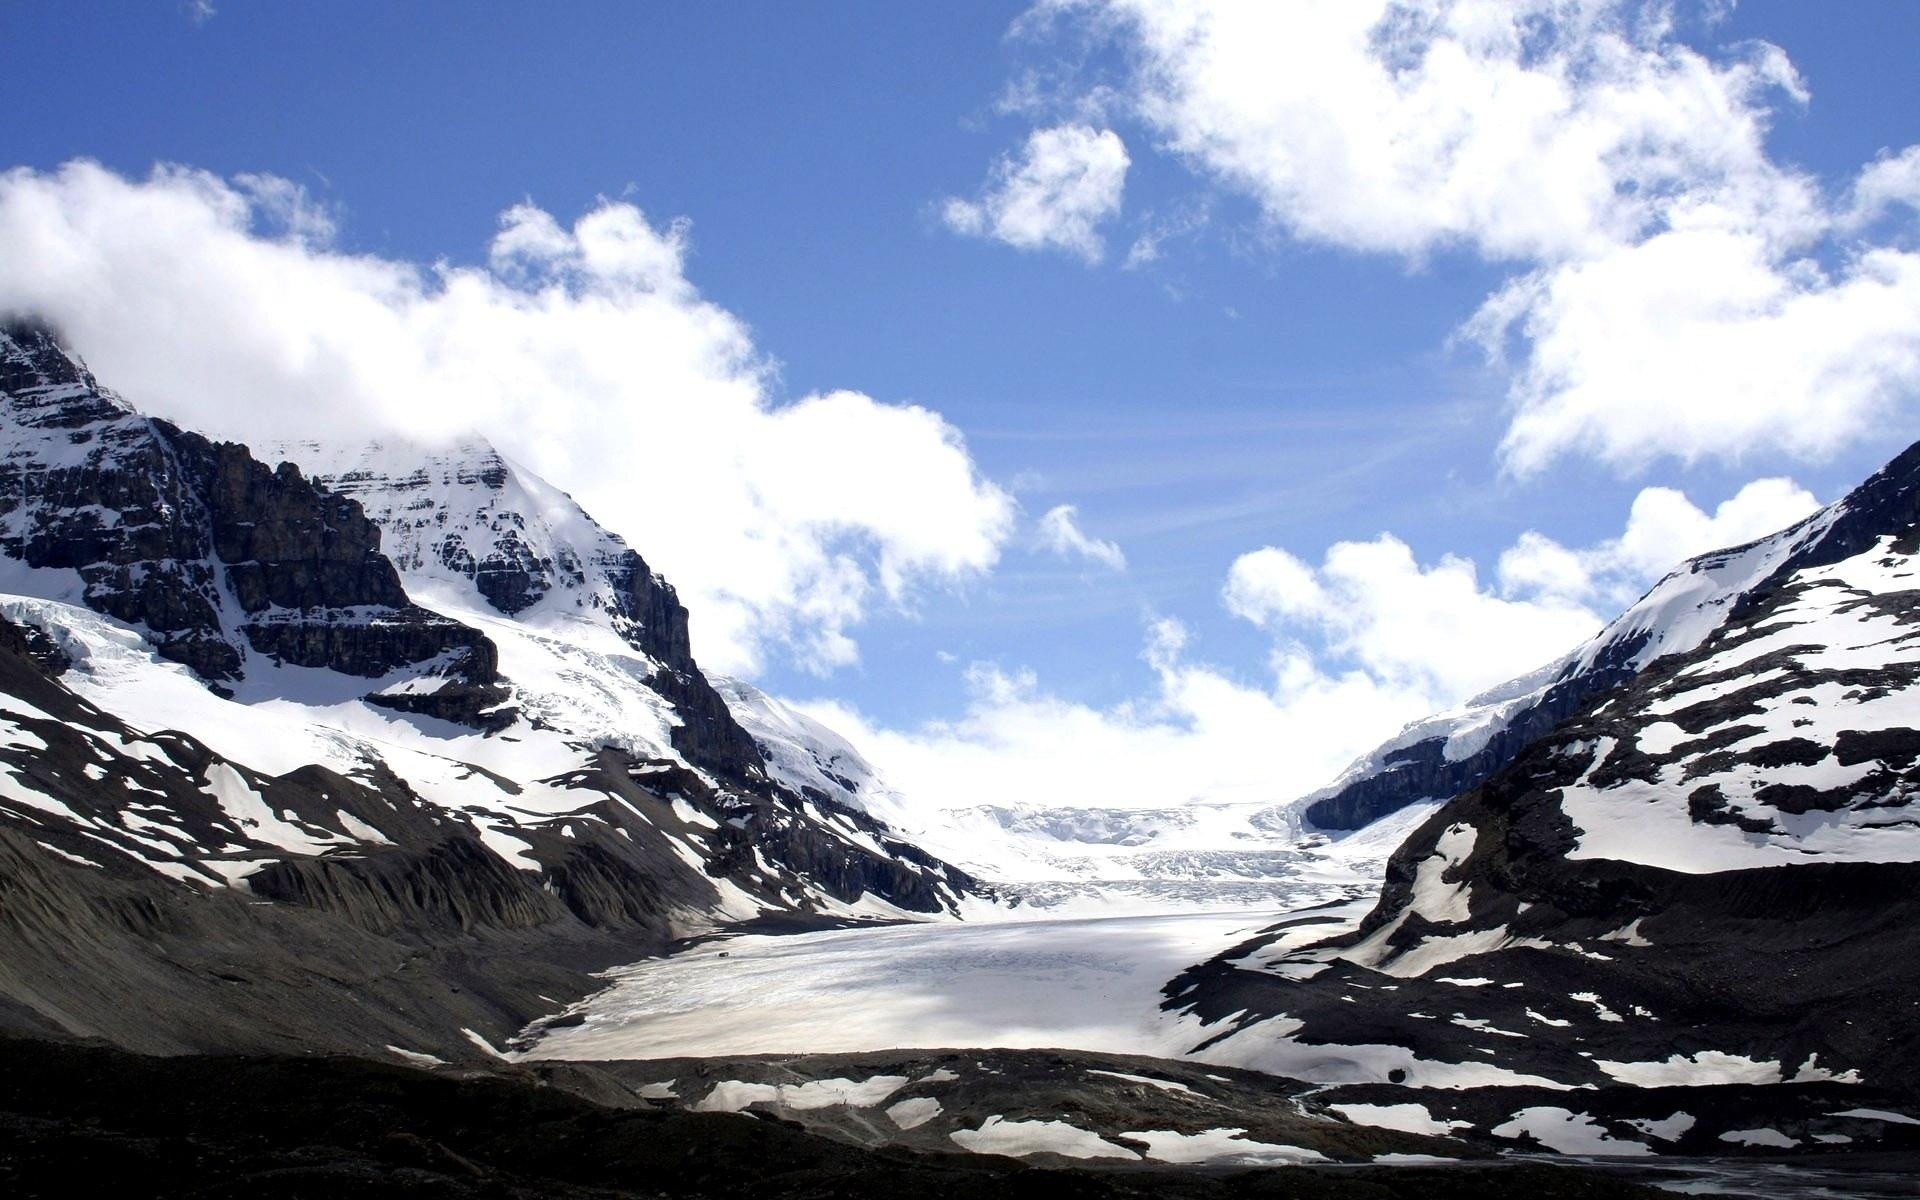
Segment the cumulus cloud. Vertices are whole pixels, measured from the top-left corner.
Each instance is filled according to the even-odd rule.
[[[1018,156],[1006,156],[996,162],[978,199],[949,198],[941,211],[946,226],[958,233],[997,240],[1023,250],[1056,250],[1076,255],[1091,266],[1100,262],[1106,249],[1098,227],[1120,211],[1130,157],[1122,140],[1114,131],[1073,124],[1032,131]]]
[[[781,403],[769,391],[767,365],[740,319],[702,297],[685,273],[688,225],[654,223],[634,205],[604,201],[568,225],[529,203],[506,210],[484,265],[424,264],[347,251],[335,245],[334,217],[285,180],[163,167],[139,181],[81,161],[48,173],[18,168],[0,176],[0,310],[34,310],[56,321],[99,374],[143,408],[230,438],[401,436],[430,441],[472,431],[492,437],[532,469],[559,482],[673,580],[695,613],[696,652],[713,667],[752,672],[771,650],[823,671],[857,657],[851,632],[877,602],[903,603],[914,586],[949,584],[991,568],[1014,525],[1011,497],[978,473],[958,432],[935,412],[842,390]]]
[[[1498,453],[1507,470],[1531,476],[1561,457],[1587,455],[1627,472],[1668,457],[1687,462],[1767,451],[1818,461],[1908,412],[1920,382],[1920,258],[1908,246],[1920,185],[1920,146],[1884,154],[1837,193],[1769,156],[1764,139],[1777,107],[1809,103],[1808,89],[1782,49],[1757,41],[1702,52],[1675,36],[1672,5],[1651,0],[1312,0],[1277,6],[1217,0],[1048,0],[1020,30],[1058,38],[1068,28],[1117,41],[1128,64],[1121,80],[1089,82],[1069,107],[1097,96],[1109,114],[1127,114],[1212,185],[1253,198],[1272,228],[1298,240],[1420,261],[1456,249],[1519,271],[1462,329],[1512,370],[1512,421]]]
[[[1573,603],[1596,603],[1611,610],[1630,604],[1647,586],[1686,559],[1712,550],[1743,544],[1783,529],[1816,510],[1818,499],[1788,478],[1754,480],[1709,513],[1695,505],[1680,491],[1666,487],[1643,488],[1633,503],[1622,535],[1586,548],[1570,549],[1535,531],[1528,532],[1500,556],[1498,571],[1502,591],[1509,596],[1545,597]]]
[[[1587,608],[1554,592],[1526,602],[1507,599],[1482,586],[1473,561],[1452,555],[1422,566],[1404,542],[1386,533],[1368,542],[1340,542],[1328,549],[1320,565],[1313,568],[1282,548],[1267,547],[1241,556],[1231,567],[1222,596],[1229,610],[1296,643],[1310,636],[1319,643],[1319,663],[1349,665],[1384,685],[1428,696],[1434,708],[1446,707],[1567,652],[1598,629],[1600,620]]]
[[[1281,5],[1183,0],[1066,0],[1042,7],[1087,17],[1124,40],[1135,60],[1125,89],[1134,111],[1172,150],[1215,179],[1256,199],[1271,220],[1298,238],[1358,249],[1416,255],[1459,244],[1496,259],[1559,259],[1631,239],[1660,223],[1664,198],[1706,186],[1740,198],[1765,194],[1778,206],[1806,208],[1805,185],[1765,157],[1763,96],[1772,90],[1804,94],[1785,55],[1764,43],[1743,47],[1729,60],[1715,62],[1670,40],[1663,22],[1634,6],[1588,0],[1461,0],[1450,4],[1389,0],[1317,0]]]
[[[1764,235],[1749,230],[1712,228],[1671,231],[1590,259],[1529,274],[1490,300],[1469,328],[1490,347],[1517,328],[1529,346],[1512,388],[1515,411],[1500,448],[1506,463],[1521,475],[1536,474],[1559,458],[1579,452],[1630,471],[1666,455],[1687,462],[1766,449],[1816,461],[1827,457],[1898,414],[1920,388],[1920,254],[1890,249],[1866,250],[1829,272],[1811,258],[1781,259]]]
[[[1040,548],[1064,558],[1089,560],[1116,571],[1126,569],[1126,559],[1120,547],[1113,541],[1089,537],[1077,524],[1077,508],[1072,505],[1059,505],[1046,512],[1037,524],[1037,543]]]
[[[1773,532],[1810,512],[1814,498],[1788,479],[1752,482],[1709,514],[1672,488],[1643,489],[1620,536],[1573,549],[1531,532],[1500,556],[1494,581],[1483,580],[1474,562],[1454,555],[1423,564],[1403,541],[1390,535],[1332,545],[1315,564],[1275,546],[1236,559],[1221,590],[1223,605],[1271,635],[1271,653],[1263,671],[1252,679],[1195,657],[1187,628],[1168,618],[1149,623],[1141,652],[1152,681],[1140,695],[1104,708],[1062,697],[1031,671],[976,661],[966,669],[967,703],[960,716],[911,728],[890,727],[831,700],[804,704],[818,718],[848,734],[904,795],[932,808],[964,808],[986,802],[1064,806],[1149,806],[1197,800],[1286,800],[1320,787],[1401,727],[1569,653],[1654,580],[1691,555]]]
[[[1147,695],[1115,706],[1098,708],[1048,691],[1033,672],[974,662],[967,670],[968,702],[960,717],[909,729],[892,728],[837,702],[813,702],[801,706],[850,737],[912,803],[934,809],[964,808],[988,802],[1058,806],[1141,807],[1205,800],[1275,801],[1321,784],[1386,730],[1424,714],[1425,697],[1384,688],[1361,673],[1327,676],[1308,668],[1281,672],[1271,683],[1245,682],[1214,666],[1189,660],[1183,627],[1165,620],[1148,629],[1143,653],[1155,680]]]

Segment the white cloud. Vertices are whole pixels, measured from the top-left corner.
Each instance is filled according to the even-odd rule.
[[[1770,156],[1764,141],[1777,104],[1804,105],[1811,97],[1783,50],[1757,41],[1702,52],[1675,36],[1672,5],[1658,0],[1308,0],[1284,5],[1212,0],[1047,0],[1016,28],[1030,38],[1068,40],[1067,64],[1088,58],[1063,30],[1090,31],[1121,44],[1128,67],[1119,83],[1081,78],[1081,95],[1053,101],[1132,117],[1211,184],[1252,197],[1272,227],[1298,240],[1420,260],[1456,248],[1523,271],[1463,327],[1498,359],[1515,342],[1511,424],[1499,453],[1508,470],[1527,476],[1566,456],[1590,456],[1624,472],[1661,460],[1735,459],[1763,450],[1818,461],[1907,415],[1920,385],[1920,255],[1907,249],[1920,188],[1920,146],[1883,154],[1837,195]],[[1142,259],[1159,252],[1151,238],[1138,244]],[[1030,88],[1029,109],[1048,101]]]
[[[62,327],[100,375],[141,406],[226,438],[394,433],[429,441],[470,430],[489,435],[533,469],[560,482],[674,581],[696,617],[696,651],[711,667],[751,672],[771,647],[821,670],[855,659],[851,631],[877,601],[901,602],[914,585],[952,583],[992,567],[1014,524],[1012,499],[978,474],[957,431],[936,413],[840,391],[778,404],[768,392],[765,364],[741,320],[701,297],[685,274],[686,224],[657,225],[631,204],[602,202],[570,226],[525,203],[505,212],[486,267],[416,263],[343,251],[331,245],[332,217],[285,181],[251,176],[229,183],[205,172],[168,167],[139,182],[81,161],[47,174],[19,168],[0,177],[0,308],[40,311]]]
[[[1785,55],[1764,43],[1744,47],[1731,60],[1715,62],[1668,39],[1661,21],[1635,6],[1592,0],[1462,0],[1456,3],[1320,0],[1280,5],[1180,0],[1066,0],[1045,8],[1085,14],[1122,38],[1135,57],[1128,88],[1133,109],[1173,150],[1208,175],[1255,198],[1273,221],[1301,239],[1412,256],[1459,243],[1493,259],[1558,259],[1631,239],[1659,224],[1663,198],[1709,185],[1742,197],[1764,192],[1778,206],[1806,207],[1805,185],[1768,161],[1761,143],[1765,114],[1756,101],[1772,88],[1803,94]]]
[[[1129,158],[1124,142],[1112,131],[1075,124],[1035,130],[1029,136],[1018,159],[1003,156],[994,166],[978,200],[947,199],[941,213],[949,228],[963,234],[994,239],[1023,250],[1054,249],[1077,255],[1092,266],[1104,257],[1104,242],[1098,227],[1120,211]]]
[[[1920,209],[1920,146],[1911,146],[1897,154],[1885,153],[1862,170],[1855,181],[1852,206],[1847,215],[1847,223],[1854,227],[1868,224],[1897,208]]]
[[[1749,484],[1708,514],[1672,488],[1647,488],[1636,498],[1621,536],[1576,549],[1529,532],[1499,558],[1498,589],[1481,582],[1475,563],[1453,555],[1422,565],[1403,541],[1390,535],[1330,546],[1317,566],[1274,546],[1243,555],[1232,565],[1221,593],[1227,609],[1271,633],[1272,651],[1263,676],[1250,680],[1192,656],[1188,632],[1177,620],[1158,620],[1147,628],[1142,653],[1153,680],[1139,696],[1101,708],[1050,692],[1033,671],[977,662],[967,668],[968,702],[959,717],[907,729],[888,727],[831,700],[802,705],[853,740],[911,802],[938,810],[986,803],[1096,807],[1177,804],[1191,799],[1284,801],[1323,785],[1402,726],[1545,664],[1574,648],[1643,589],[1688,556],[1770,533],[1809,513],[1815,499],[1787,479],[1765,479]]]
[[[1037,543],[1039,547],[1064,558],[1084,558],[1116,571],[1125,570],[1127,560],[1120,547],[1112,541],[1089,537],[1077,524],[1077,510],[1075,506],[1062,504],[1047,511],[1037,523]]]
[[[991,803],[1077,807],[1118,807],[1178,804],[1191,799],[1277,801],[1319,785],[1384,733],[1426,712],[1424,696],[1392,692],[1358,672],[1326,677],[1309,669],[1286,672],[1267,685],[1245,683],[1212,666],[1186,660],[1181,627],[1165,621],[1149,630],[1145,654],[1156,681],[1148,696],[1107,708],[1080,703],[1047,691],[1032,672],[976,663],[967,669],[969,700],[962,716],[908,730],[886,727],[839,703],[818,701],[801,706],[849,737],[917,807],[952,809]]]
[[[1809,258],[1781,258],[1753,231],[1710,228],[1671,231],[1597,257],[1530,274],[1491,299],[1470,328],[1490,346],[1517,328],[1529,345],[1511,391],[1516,410],[1500,447],[1505,464],[1521,475],[1535,474],[1562,457],[1581,453],[1630,471],[1666,455],[1688,462],[1767,450],[1817,462],[1902,413],[1920,386],[1920,254],[1888,249],[1868,250],[1829,272]]]
[[[1403,541],[1384,533],[1372,541],[1335,543],[1316,569],[1282,549],[1268,547],[1241,556],[1231,567],[1223,595],[1227,608],[1295,645],[1310,637],[1320,644],[1319,661],[1356,667],[1385,686],[1427,695],[1434,709],[1445,707],[1533,668],[1569,650],[1598,629],[1600,621],[1588,608],[1554,593],[1529,601],[1510,600],[1480,586],[1474,562],[1451,555],[1423,567]]]
[[[1512,596],[1548,597],[1618,609],[1632,602],[1644,589],[1684,560],[1712,550],[1743,544],[1785,528],[1816,510],[1818,499],[1789,479],[1773,478],[1752,481],[1709,514],[1692,503],[1681,491],[1665,487],[1644,488],[1633,502],[1623,535],[1583,549],[1570,549],[1536,531],[1525,534],[1500,557],[1498,572],[1503,593]]]

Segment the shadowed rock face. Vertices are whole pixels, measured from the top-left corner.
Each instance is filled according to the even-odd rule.
[[[672,734],[674,750],[720,778],[743,783],[765,780],[765,765],[760,749],[737,722],[692,656],[688,614],[672,585],[617,536],[601,527],[568,496],[509,462],[484,441],[470,440],[447,447],[410,446],[400,443],[353,446],[288,443],[276,452],[303,463],[326,488],[357,501],[383,532],[385,549],[411,587],[427,583],[470,587],[489,608],[509,617],[582,620],[610,628],[623,642],[659,664],[647,685],[670,702],[680,722]]]
[[[0,1031],[96,1037],[146,1052],[228,1051],[377,1052],[388,1043],[450,1059],[484,1058],[463,1028],[500,1045],[529,1021],[599,986],[589,973],[664,950],[687,915],[713,910],[724,886],[772,911],[792,911],[784,897],[815,888],[851,901],[866,891],[906,907],[937,911],[966,879],[850,814],[884,854],[823,836],[820,824],[765,795],[715,790],[689,769],[603,750],[589,767],[556,782],[579,796],[559,821],[512,827],[522,853],[509,862],[487,843],[501,821],[428,802],[377,758],[348,773],[313,765],[275,776],[226,759],[186,733],[136,731],[69,690],[36,631],[0,617],[0,769],[13,783],[0,802]],[[509,804],[516,784],[488,781]]]
[[[8,443],[0,467],[0,550],[34,568],[73,571],[88,607],[146,630],[158,654],[190,667],[211,684],[228,689],[247,676],[250,653],[278,663],[373,679],[415,670],[441,678],[439,686],[373,698],[376,703],[489,729],[511,722],[492,644],[480,633],[412,604],[380,546],[380,532],[353,501],[318,488],[290,464],[271,470],[241,445],[216,442],[136,413],[99,385],[45,327],[16,321],[0,329],[0,425]]]

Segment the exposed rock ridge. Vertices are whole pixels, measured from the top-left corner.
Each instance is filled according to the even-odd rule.
[[[1625,683],[1658,659],[1692,650],[1717,628],[1754,610],[1798,572],[1851,558],[1887,536],[1909,539],[1920,510],[1920,443],[1914,444],[1839,501],[1771,536],[1695,557],[1664,578],[1624,614],[1566,659],[1486,693],[1458,710],[1418,722],[1350,767],[1337,782],[1306,798],[1301,810],[1309,823],[1323,829],[1353,829],[1415,802],[1447,799],[1481,783],[1524,748],[1599,696]]]
[[[159,655],[185,664],[215,687],[228,690],[249,676],[251,658],[379,680],[399,673],[426,674],[439,682],[368,697],[375,703],[494,729],[510,721],[491,643],[481,633],[412,604],[380,546],[380,531],[353,502],[308,482],[291,464],[271,471],[241,445],[216,442],[137,412],[99,385],[44,326],[15,319],[0,329],[0,426],[9,434],[0,466],[0,550],[35,569],[74,572],[76,597],[95,610],[144,629]]]
[[[385,532],[385,547],[412,591],[425,596],[440,588],[470,589],[489,609],[531,625],[583,623],[602,626],[658,665],[647,684],[672,704],[680,720],[672,744],[688,760],[729,780],[763,780],[766,766],[755,741],[741,728],[692,656],[688,613],[673,586],[626,543],[592,519],[570,496],[502,456],[485,440],[470,438],[443,448],[391,442],[343,447],[307,442],[286,443],[276,451],[300,463],[328,488],[358,501]]]

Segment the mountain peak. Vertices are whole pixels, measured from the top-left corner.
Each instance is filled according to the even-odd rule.
[[[93,424],[138,416],[130,405],[100,386],[81,360],[65,347],[64,340],[52,325],[35,316],[0,317],[0,399],[4,399],[10,419],[25,429],[72,430]]]

